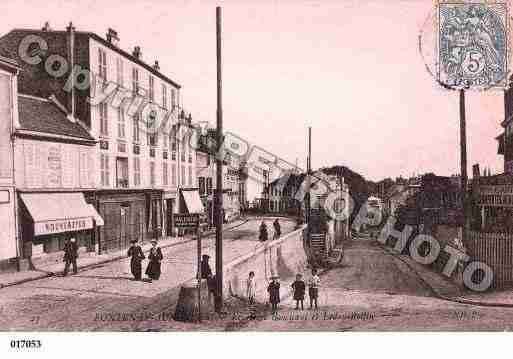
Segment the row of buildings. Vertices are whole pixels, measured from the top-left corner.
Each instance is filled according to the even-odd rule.
[[[126,248],[132,240],[177,235],[172,214],[180,212],[205,213],[205,222],[213,223],[212,205],[215,182],[214,152],[201,145],[203,141],[214,136],[216,132],[202,133],[181,106],[181,86],[161,72],[158,60],[150,65],[143,60],[141,48],[137,45],[131,54],[120,48],[118,33],[110,28],[104,39],[95,33],[78,31],[71,24],[64,30],[52,30],[47,23],[42,29],[14,29],[0,38],[0,269],[30,267],[33,259],[62,250],[65,238],[76,237],[81,250],[99,253]],[[226,161],[223,167],[224,206],[226,219],[234,216],[252,199],[247,197],[247,184],[240,168],[243,164]],[[104,96],[113,89],[113,96]]]

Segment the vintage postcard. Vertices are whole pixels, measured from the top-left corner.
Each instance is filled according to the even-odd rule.
[[[513,330],[513,159],[512,18],[510,1],[317,0],[263,1],[64,0],[32,1],[2,0],[0,31],[0,330],[6,334],[8,353],[43,350],[45,333],[240,332],[507,332]]]

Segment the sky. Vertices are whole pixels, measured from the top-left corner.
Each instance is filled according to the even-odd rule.
[[[431,172],[441,175],[459,174],[459,114],[458,94],[439,88],[427,70],[418,47],[418,36],[432,10],[432,0],[312,1],[293,0],[185,1],[159,0],[25,0],[1,0],[0,13],[4,15],[0,27],[0,35],[14,28],[41,28],[46,20],[54,30],[64,29],[71,20],[78,31],[92,31],[104,37],[108,27],[115,29],[120,37],[120,47],[130,52],[137,45],[141,46],[144,61],[151,64],[158,58],[163,73],[182,85],[182,102],[195,121],[216,121],[216,75],[215,6],[222,6],[223,38],[223,110],[224,128],[288,161],[304,167],[306,163],[308,126],[312,127],[312,167],[344,165],[372,180]],[[504,117],[504,99],[502,91],[490,90],[482,93],[468,93],[466,97],[468,166],[478,162],[482,169],[489,166],[494,174],[503,172],[502,157],[497,155],[497,136],[501,131],[500,123]]]

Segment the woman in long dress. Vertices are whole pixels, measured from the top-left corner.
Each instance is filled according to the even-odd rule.
[[[142,276],[141,274],[142,268],[141,262],[145,257],[141,248],[137,243],[137,240],[131,240],[132,245],[129,249],[127,255],[131,258],[130,262],[131,270],[135,280],[140,281]]]
[[[151,240],[152,247],[149,252],[148,257],[149,262],[145,274],[152,280],[159,280],[161,273],[161,262],[163,258],[161,249],[157,245],[157,240]]]

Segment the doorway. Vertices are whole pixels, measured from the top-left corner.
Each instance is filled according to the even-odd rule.
[[[120,208],[120,227],[119,225],[120,231],[120,248],[125,248],[129,246],[131,238],[131,234],[132,232],[129,227],[130,227],[130,206],[125,206],[121,205]]]
[[[169,236],[173,236],[173,232],[174,224],[173,220],[174,204],[175,199],[167,199],[166,202],[166,235]]]

